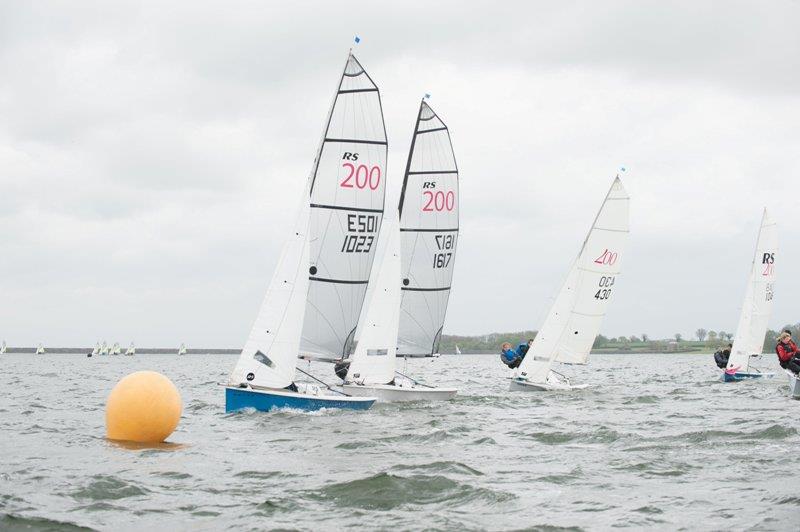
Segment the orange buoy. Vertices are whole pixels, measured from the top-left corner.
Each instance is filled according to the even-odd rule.
[[[127,376],[120,380],[113,389],[107,400],[106,413],[107,438],[114,440],[121,440],[146,443],[160,443],[170,436],[179,423],[182,407],[180,394],[172,382],[162,374],[152,371],[138,371]]]

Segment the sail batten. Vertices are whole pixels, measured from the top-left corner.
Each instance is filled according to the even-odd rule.
[[[398,209],[400,220],[400,232],[402,264],[400,286],[402,296],[397,347],[397,356],[426,356],[438,353],[451,288],[459,230],[459,175],[448,127],[423,99],[420,106],[410,146]]]
[[[617,176],[606,196],[555,300],[530,349],[522,363],[515,374],[534,382],[545,382],[552,366],[556,362],[571,364],[585,364],[614,291],[629,230],[629,197]]]

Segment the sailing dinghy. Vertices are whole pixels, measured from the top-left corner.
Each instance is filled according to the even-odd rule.
[[[226,410],[231,411],[246,408],[265,410],[288,408],[315,410],[322,408],[368,409],[375,401],[375,397],[354,397],[327,387],[331,394],[315,386],[294,382],[299,354],[330,360],[342,358],[351,352],[370,276],[383,214],[387,142],[378,88],[355,57],[350,54],[341,77],[294,228],[285,246],[256,321],[226,388]]]
[[[612,296],[616,291],[615,283],[620,272],[621,260],[629,234],[629,197],[617,175],[574,262],[560,291],[524,359],[513,375],[510,384],[510,391],[544,391],[580,388],[587,385],[572,385],[567,378],[552,369],[553,363],[586,364],[592,347]]]
[[[789,370],[785,370],[787,374],[789,383],[789,393],[791,397],[796,399],[800,399],[800,377]]]
[[[774,265],[777,248],[777,226],[764,208],[760,228],[741,312],[728,363],[721,377],[724,382],[734,382],[746,379],[765,378],[772,378],[775,373],[764,373],[750,365],[751,360],[761,356],[768,324],[771,315],[774,290],[775,271]]]
[[[433,387],[396,372],[396,357],[438,356],[441,337],[450,291],[458,232],[458,171],[447,126],[423,99],[420,106],[409,153],[399,205],[399,226],[395,223],[382,229],[382,235],[386,235],[387,248],[351,361],[342,388],[351,395],[372,395],[383,401],[447,400],[456,395],[458,389]]]
[[[184,343],[182,343],[178,349],[177,354],[178,356],[186,355],[187,351],[187,349]]]
[[[134,356],[136,351],[135,345],[132,341],[125,353],[126,356]]]
[[[6,354],[7,352],[7,345],[5,339],[0,346],[0,354]]]
[[[40,343],[37,348],[35,352],[37,355],[45,354],[45,348],[44,350],[43,344]]]

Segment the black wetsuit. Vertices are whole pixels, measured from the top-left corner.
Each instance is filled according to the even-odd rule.
[[[717,366],[722,369],[726,368],[729,358],[730,354],[730,350],[726,349],[725,350],[717,351],[714,355],[714,359]]]

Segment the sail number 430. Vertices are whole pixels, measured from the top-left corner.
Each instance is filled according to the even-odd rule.
[[[615,276],[602,276],[598,284],[599,289],[593,297],[597,300],[605,300],[610,298],[613,286],[615,282]]]
[[[433,268],[436,269],[447,268],[452,258],[452,251],[446,251],[454,249],[455,237],[453,234],[447,234],[443,235],[435,235],[435,241],[438,249],[443,252],[433,254]]]

